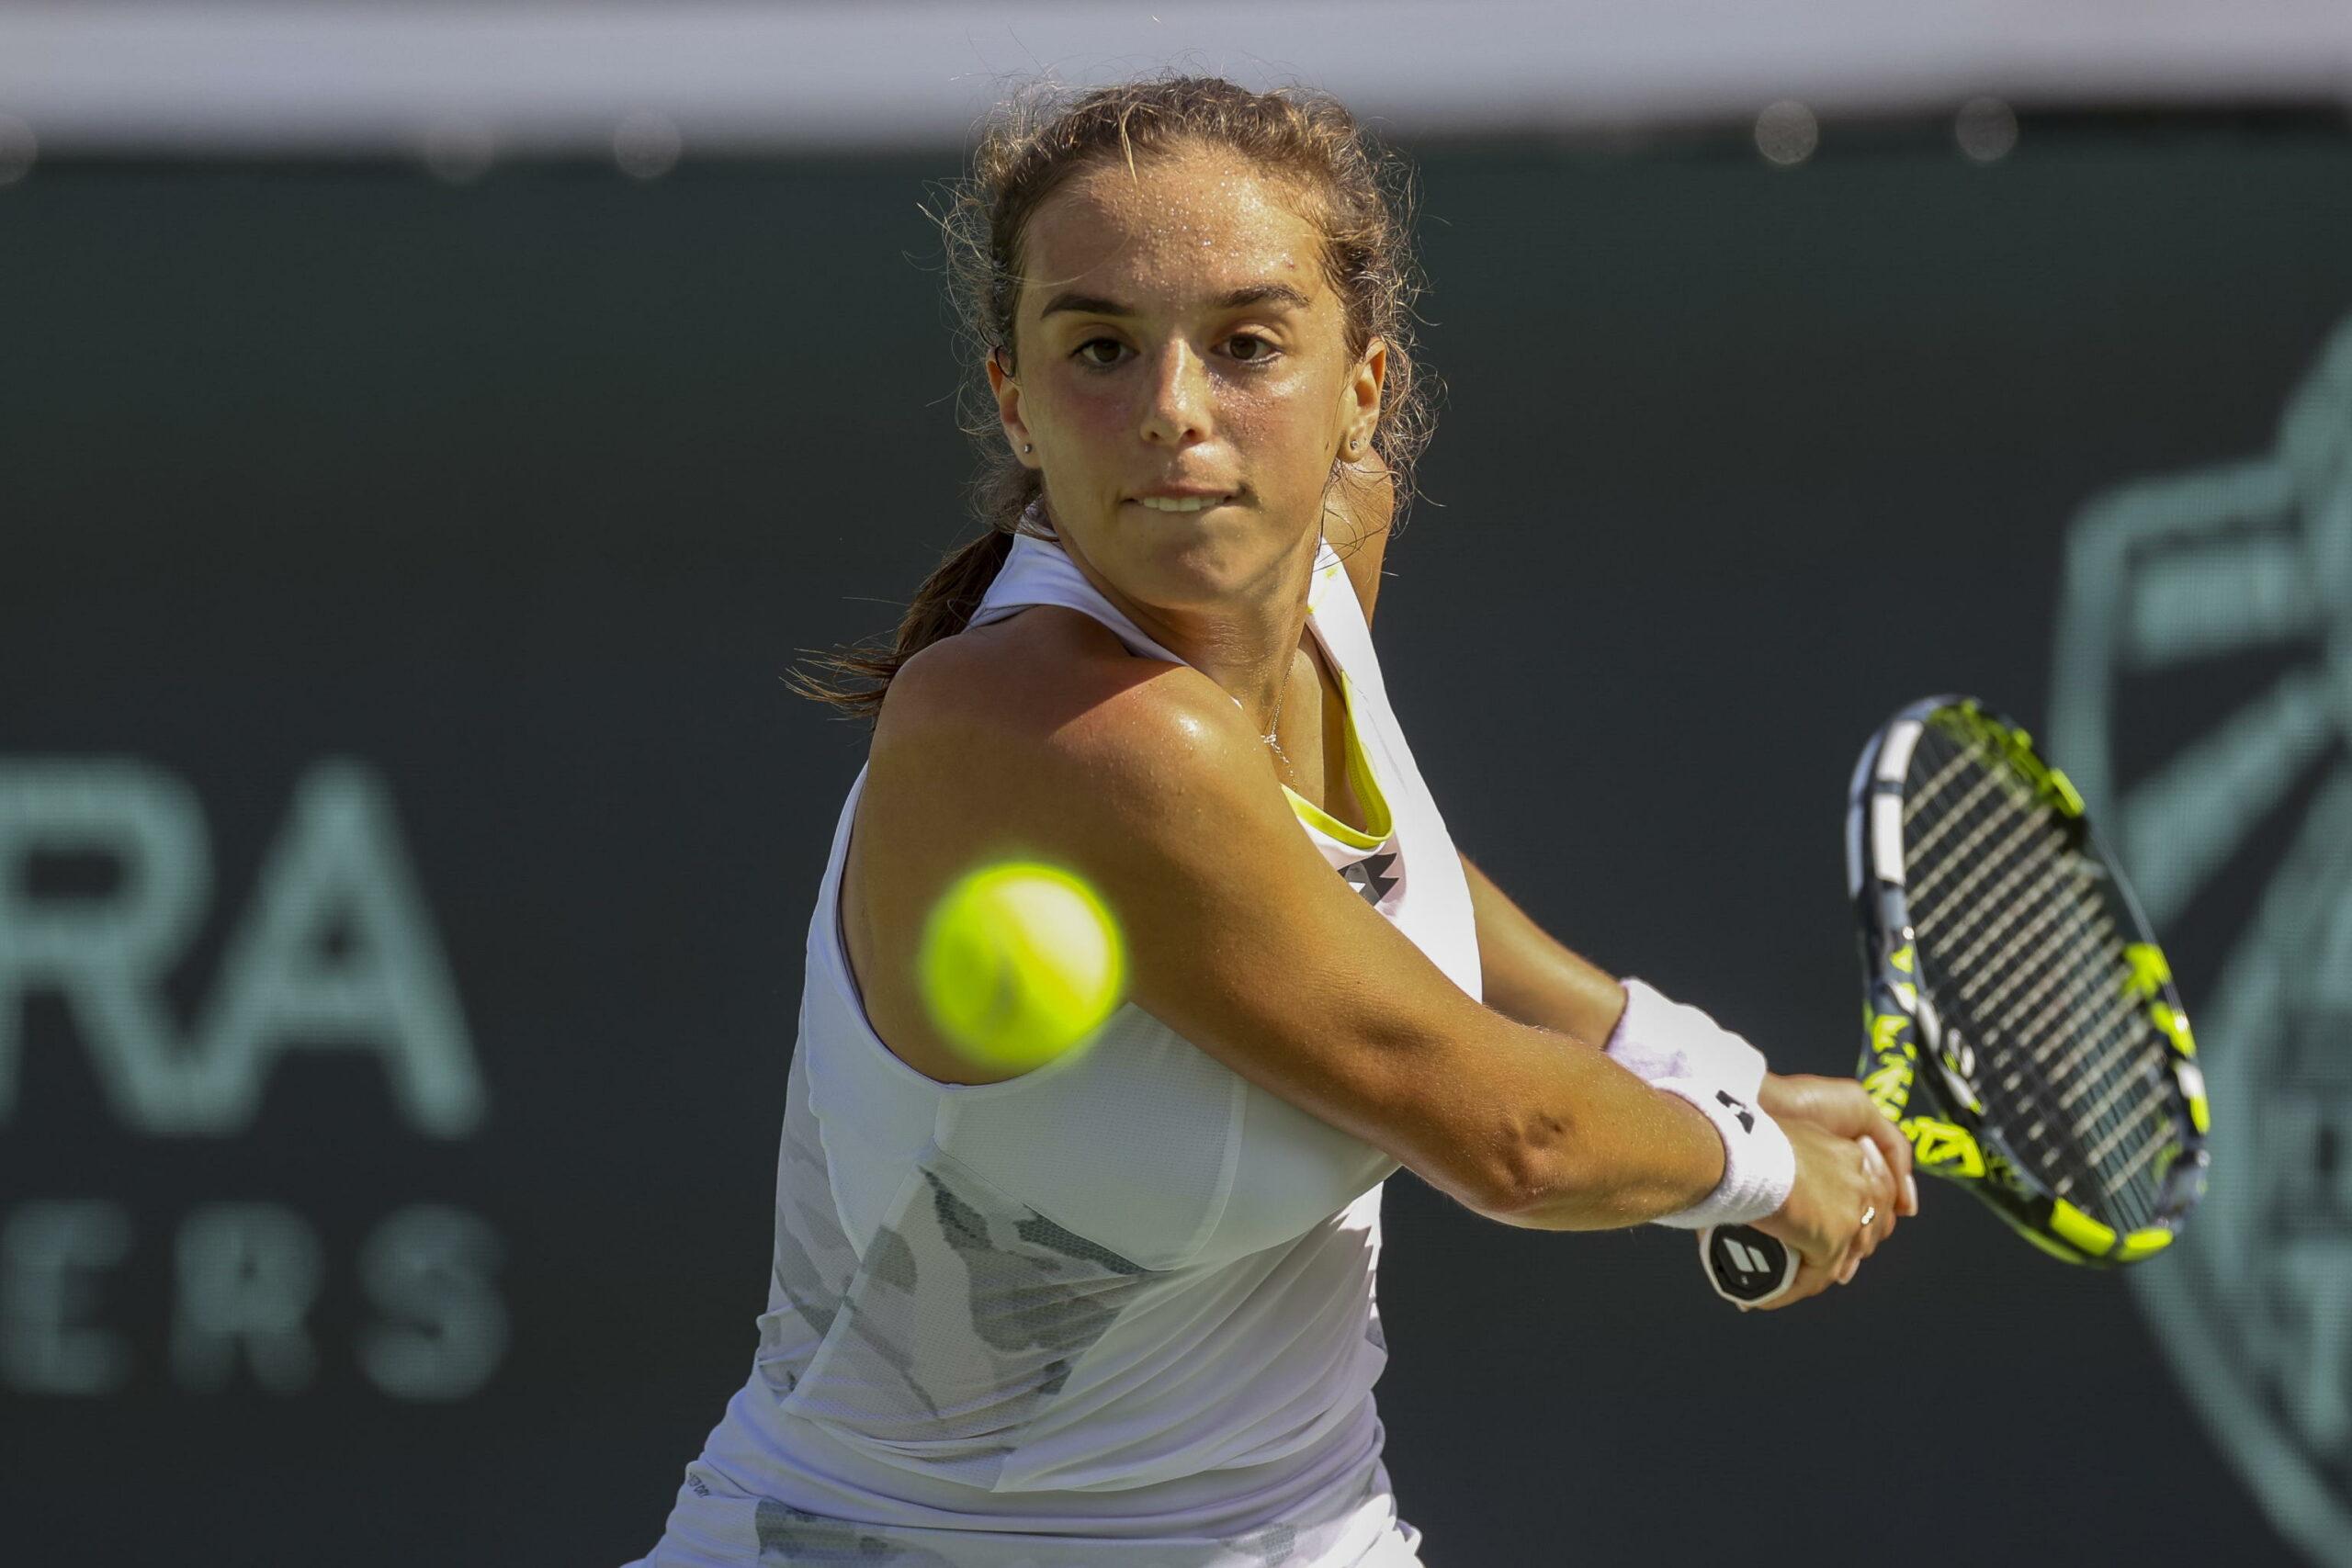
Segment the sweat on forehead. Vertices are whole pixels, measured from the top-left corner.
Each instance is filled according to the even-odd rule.
[[[1116,155],[1098,155],[1077,167],[1064,182],[1065,186],[1089,186],[1106,199],[1148,192],[1153,186],[1173,179],[1197,183],[1213,193],[1231,194],[1265,188],[1285,193],[1292,202],[1308,184],[1293,172],[1257,161],[1231,148],[1197,142],[1137,154],[1132,162]]]
[[[1155,283],[1198,271],[1204,260],[1267,281],[1287,281],[1309,296],[1319,292],[1326,242],[1297,182],[1258,168],[1238,155],[1215,151],[1165,154],[1143,159],[1132,173],[1123,162],[1099,162],[1073,175],[1036,210],[1023,239],[1023,280],[1030,295],[1026,310],[1033,314],[1058,288],[1117,276]],[[1204,281],[1212,289],[1231,280]]]

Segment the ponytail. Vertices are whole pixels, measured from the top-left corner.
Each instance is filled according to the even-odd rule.
[[[832,707],[844,716],[873,721],[898,671],[921,649],[964,630],[1007,558],[1017,532],[1052,539],[1051,532],[1038,525],[1029,507],[1042,491],[1035,472],[1021,467],[983,502],[989,516],[989,531],[952,551],[922,581],[900,620],[888,648],[857,647],[829,651],[803,649],[808,659],[783,677],[796,694]]]

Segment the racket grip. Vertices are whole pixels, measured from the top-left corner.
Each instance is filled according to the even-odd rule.
[[[1781,1241],[1747,1224],[1706,1226],[1698,1233],[1702,1264],[1716,1293],[1746,1309],[1775,1301],[1792,1286],[1797,1274],[1797,1258]]]

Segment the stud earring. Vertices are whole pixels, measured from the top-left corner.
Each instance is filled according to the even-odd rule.
[[[1026,455],[1032,452],[1034,445],[1025,443],[1020,448],[1022,454]]]

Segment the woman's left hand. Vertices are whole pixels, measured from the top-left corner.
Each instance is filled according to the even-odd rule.
[[[1766,1072],[1758,1097],[1760,1109],[1781,1123],[1792,1119],[1810,1122],[1832,1133],[1872,1142],[1893,1175],[1901,1196],[1898,1213],[1906,1217],[1917,1214],[1918,1202],[1910,1143],[1896,1124],[1884,1118],[1856,1079],[1809,1075],[1781,1075]]]

